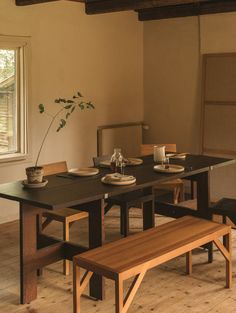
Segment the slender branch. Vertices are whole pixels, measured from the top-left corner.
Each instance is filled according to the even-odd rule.
[[[53,125],[53,123],[58,115],[64,110],[64,107],[61,109],[53,116],[48,128],[45,134],[39,150],[35,164],[35,167],[37,167],[38,162],[41,152],[42,149],[45,141],[47,137],[52,125]]]

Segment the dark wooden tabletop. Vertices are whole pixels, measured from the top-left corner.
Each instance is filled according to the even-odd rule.
[[[47,176],[48,183],[45,187],[38,189],[28,189],[23,186],[21,181],[13,182],[0,185],[0,197],[44,208],[53,209],[72,206],[97,200],[135,190],[142,188],[149,187],[161,182],[176,178],[182,178],[208,171],[216,167],[233,164],[236,160],[212,157],[200,155],[187,155],[186,159],[182,160],[171,160],[170,163],[177,164],[184,166],[185,172],[173,174],[158,173],[153,170],[154,163],[152,155],[143,158],[144,161],[142,165],[125,168],[125,174],[129,174],[136,177],[136,183],[129,186],[116,186],[106,185],[101,182],[101,178],[111,170],[100,167],[100,172],[98,175],[90,177],[75,177],[64,175],[55,175]]]

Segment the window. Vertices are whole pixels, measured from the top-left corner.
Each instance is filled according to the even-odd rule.
[[[26,68],[28,40],[24,40],[24,38],[20,38],[4,36],[0,36],[0,162],[5,161],[25,158],[27,151],[27,140],[26,136],[27,120],[26,116],[27,108],[27,97],[26,90],[27,92]]]

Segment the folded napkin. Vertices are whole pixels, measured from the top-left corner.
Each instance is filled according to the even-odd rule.
[[[105,177],[106,180],[113,181],[130,181],[135,179],[135,177],[130,175],[123,175],[118,173],[114,173],[112,174],[107,174]]]

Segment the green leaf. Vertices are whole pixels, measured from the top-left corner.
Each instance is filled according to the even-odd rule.
[[[77,92],[77,94],[79,97],[83,97],[81,93],[79,92]]]
[[[56,103],[60,103],[60,100],[59,99],[55,99],[54,102]]]
[[[38,109],[39,107],[39,112],[42,113],[45,111],[44,105],[43,104],[39,104]]]
[[[66,99],[62,98],[59,98],[59,102],[61,102],[66,103]]]
[[[73,106],[71,110],[71,112],[72,114],[75,109],[75,106]]]
[[[82,101],[80,104],[79,102],[79,106],[81,110],[84,110],[84,105]]]
[[[60,123],[61,129],[63,126],[64,128],[66,124],[66,120],[62,119],[61,118]]]
[[[70,115],[69,111],[66,115],[66,118],[67,120]]]
[[[69,109],[73,106],[71,105],[67,105],[63,108],[68,109]]]
[[[67,103],[74,103],[74,101],[69,99],[68,101],[67,99]]]

